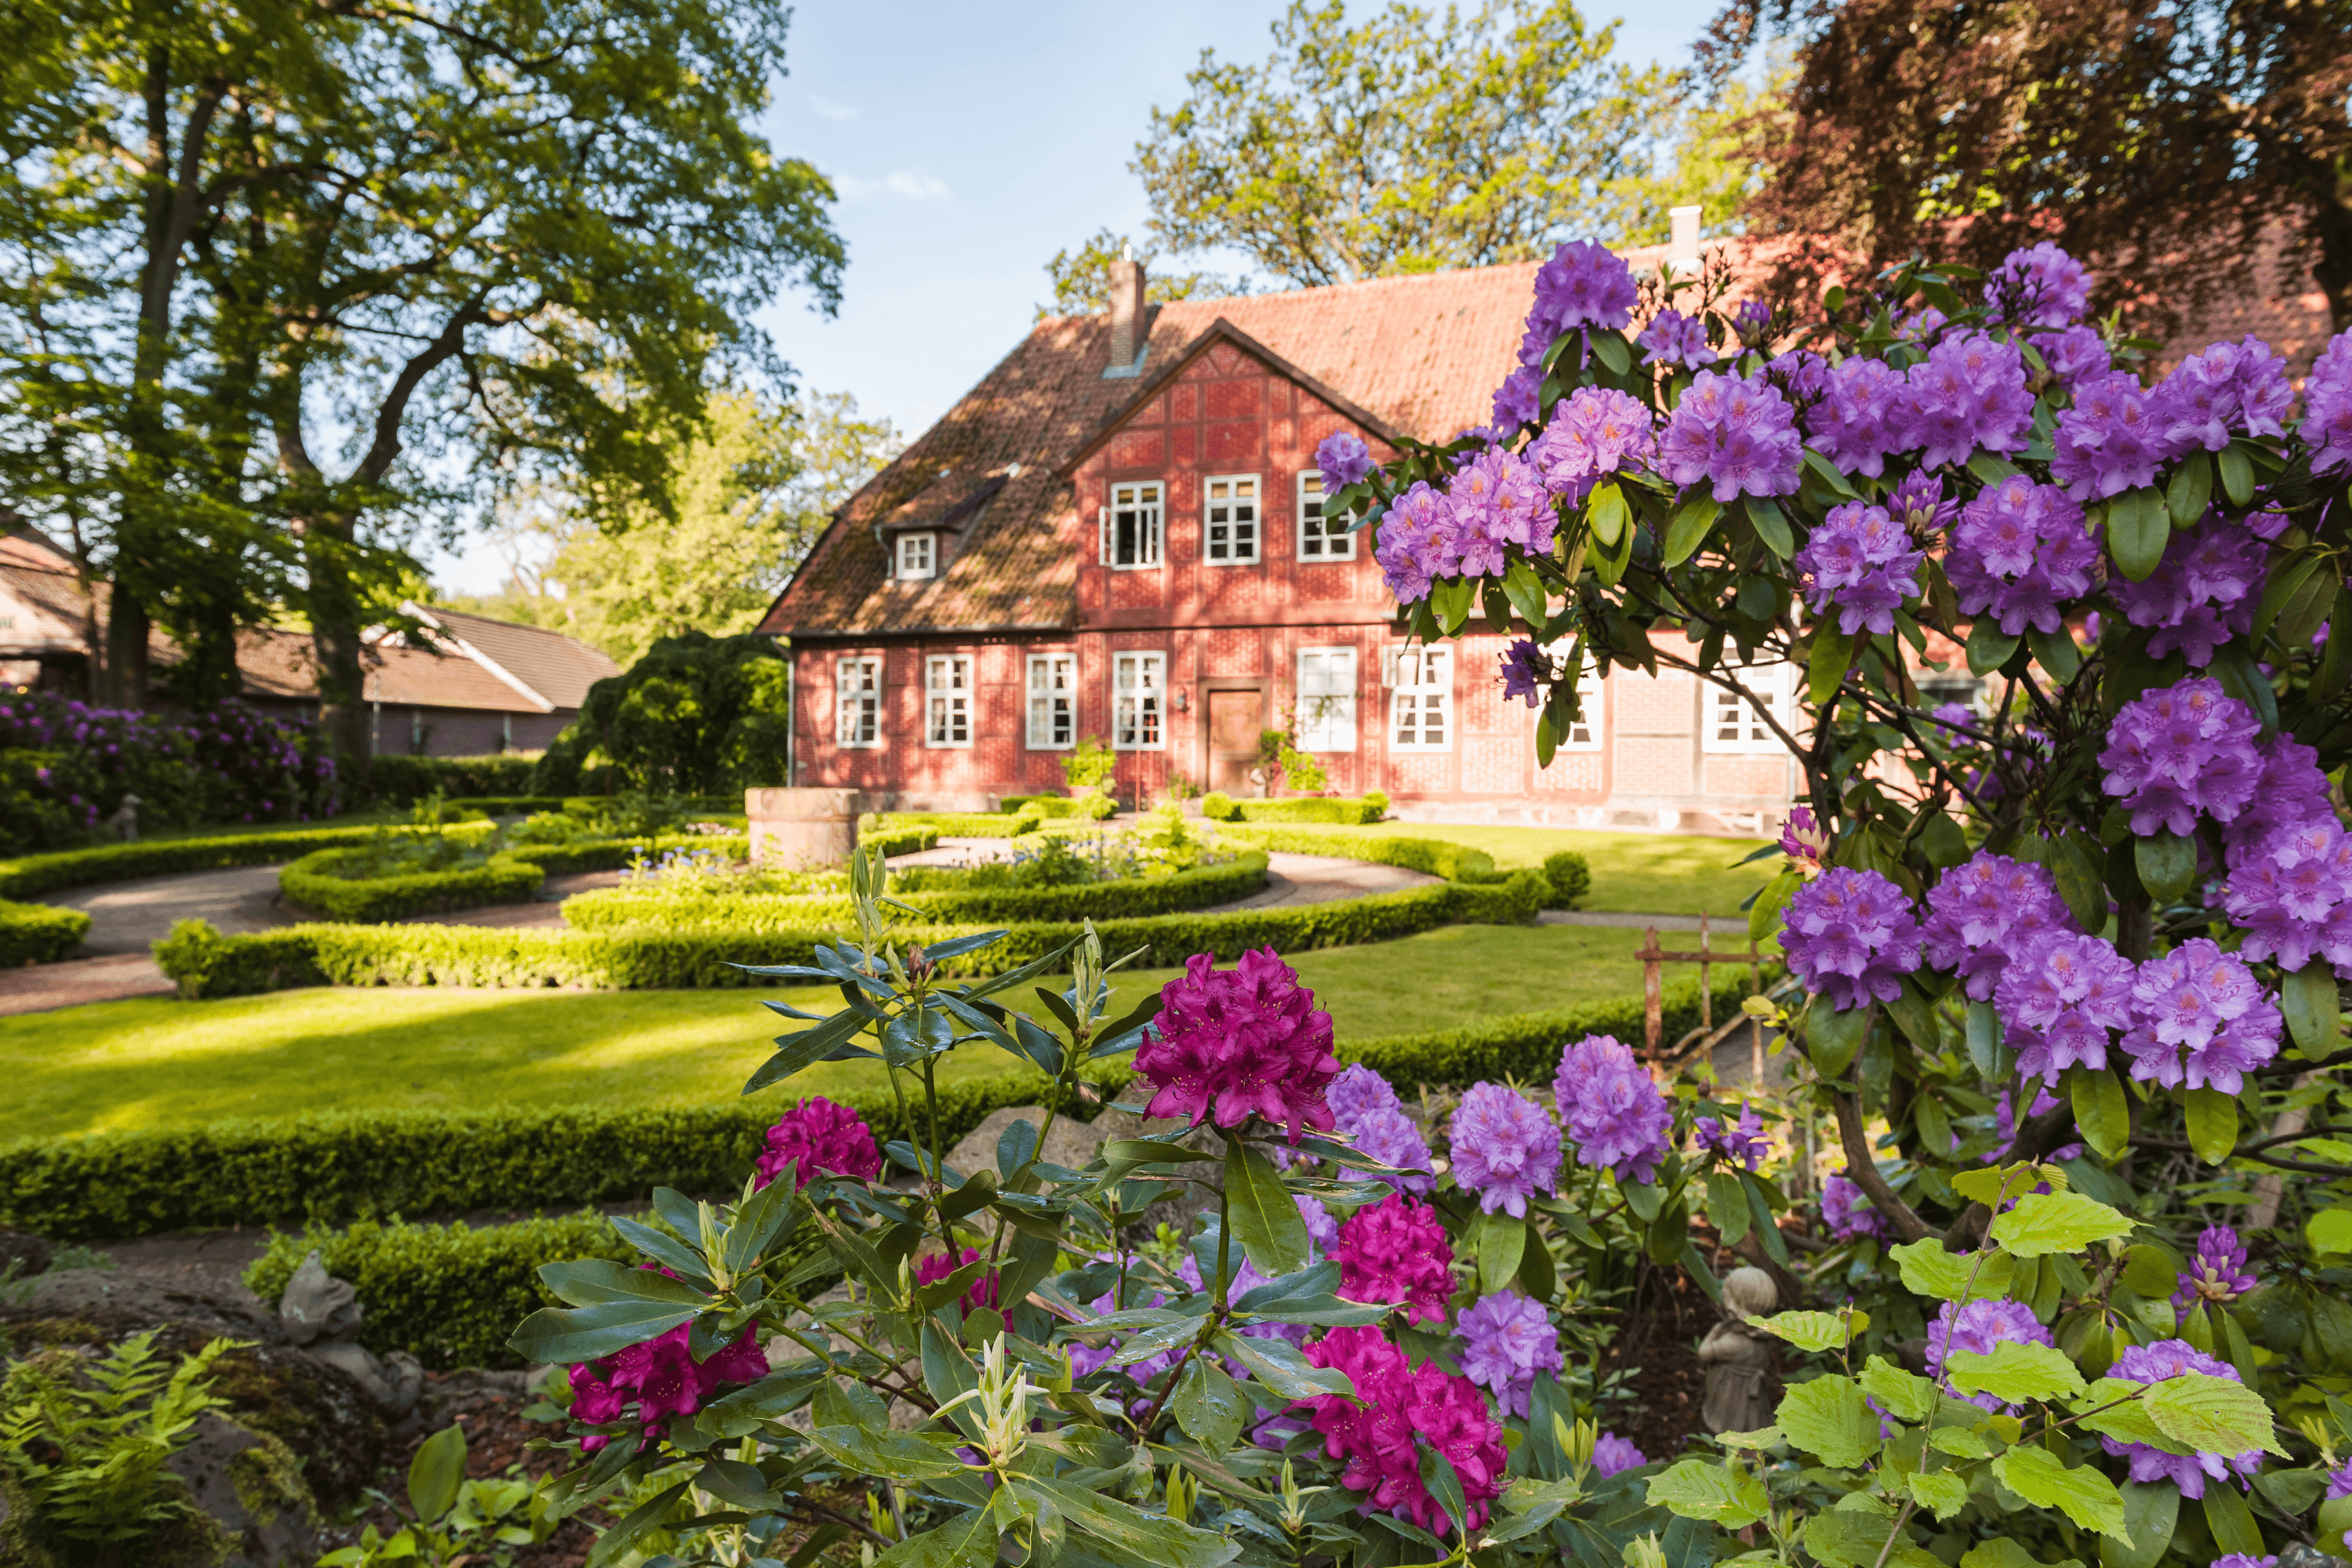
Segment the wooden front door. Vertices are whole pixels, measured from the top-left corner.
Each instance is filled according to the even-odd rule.
[[[1256,765],[1259,734],[1264,726],[1265,695],[1260,689],[1208,690],[1209,788],[1234,796],[1254,796],[1263,793],[1263,784],[1249,776]]]

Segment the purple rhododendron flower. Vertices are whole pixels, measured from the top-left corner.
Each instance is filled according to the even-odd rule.
[[[1566,1047],[1554,1082],[1555,1102],[1580,1165],[1611,1170],[1617,1180],[1650,1183],[1667,1150],[1673,1113],[1653,1079],[1627,1047],[1608,1036],[1589,1036]]]
[[[2074,933],[2077,925],[2058,893],[2052,875],[2044,867],[1979,850],[1968,861],[1946,871],[1926,896],[1929,914],[1922,928],[1927,963],[1935,968],[1958,973],[1971,1000],[1990,1001],[2002,971],[2015,954],[2055,933]]]
[[[1711,481],[1714,500],[1725,503],[1743,494],[1766,497],[1791,494],[1798,488],[1802,447],[1790,404],[1779,389],[1760,376],[1739,378],[1701,370],[1669,417],[1660,450],[1659,469],[1678,487]]]
[[[1597,1436],[1591,1457],[1593,1468],[1598,1475],[1606,1478],[1644,1466],[1650,1461],[1633,1442],[1612,1432],[1602,1432]]]
[[[1446,498],[1423,481],[1417,481],[1391,505],[1379,522],[1374,557],[1382,568],[1387,584],[1401,604],[1412,604],[1427,597],[1433,579],[1460,574],[1461,551],[1454,511]]]
[[[1182,1117],[1230,1128],[1245,1124],[1253,1115],[1286,1129],[1293,1146],[1307,1129],[1329,1131],[1335,1124],[1325,1093],[1339,1065],[1331,1051],[1333,1030],[1329,1014],[1315,1007],[1312,992],[1299,984],[1297,974],[1269,948],[1244,952],[1234,971],[1217,971],[1209,954],[1196,954],[1187,962],[1185,976],[1164,986],[1152,1036],[1136,1051],[1135,1068],[1156,1089],[1146,1113],[1152,1118]]]
[[[1644,350],[1643,363],[1658,363],[1695,371],[1715,363],[1721,356],[1708,342],[1705,321],[1698,318],[1687,318],[1676,310],[1666,308],[1660,310],[1634,342]]]
[[[2211,1568],[2277,1568],[2280,1559],[2277,1554],[2255,1555],[2245,1553],[2227,1553],[2214,1559]]]
[[[2113,356],[2097,329],[2087,325],[2075,325],[2037,342],[2036,346],[2059,384],[2071,390],[2091,377],[2107,374],[2113,370]]]
[[[2112,1034],[2132,1026],[2135,966],[2105,940],[2090,935],[2050,933],[2018,947],[2001,974],[1993,997],[2021,1073],[2053,1084],[2068,1066],[2105,1068]]]
[[[2116,372],[2085,380],[2074,388],[2074,406],[2058,416],[2051,475],[2078,500],[2104,499],[2152,483],[2158,468],[2179,450],[2165,433],[2166,421],[2154,395],[2129,373]]]
[[[1831,869],[1796,891],[1786,905],[1782,945],[1788,963],[1808,990],[1827,998],[1834,1008],[1846,1011],[1874,1000],[1890,1003],[1901,994],[1900,975],[1918,968],[1921,955],[1921,928],[1902,891],[1879,873],[1842,868]]]
[[[1536,469],[1519,455],[1492,447],[1454,472],[1445,496],[1453,510],[1464,575],[1500,575],[1508,566],[1504,546],[1515,544],[1533,554],[1550,550],[1558,519]]]
[[[1386,1181],[1404,1193],[1425,1194],[1434,1186],[1433,1165],[1420,1125],[1401,1111],[1376,1108],[1360,1113],[1350,1129],[1356,1148],[1364,1155],[1402,1173],[1398,1174],[1372,1174],[1372,1179]]]
[[[1342,1266],[1340,1294],[1352,1301],[1400,1305],[1413,1322],[1444,1322],[1454,1288],[1450,1270],[1454,1255],[1437,1210],[1393,1194],[1380,1204],[1361,1209],[1339,1226],[1338,1242],[1328,1256]]]
[[[1542,1108],[1505,1085],[1483,1081],[1465,1091],[1449,1124],[1448,1137],[1453,1173],[1460,1187],[1475,1194],[1485,1213],[1506,1212],[1515,1218],[1525,1217],[1528,1199],[1556,1192],[1560,1163],[1560,1134]]]
[[[1872,1207],[1859,1187],[1843,1173],[1832,1173],[1823,1183],[1821,1205],[1823,1224],[1834,1238],[1841,1241],[1875,1240],[1885,1241],[1890,1234],[1885,1219]]]
[[[1964,615],[1990,614],[2006,635],[2020,635],[2029,625],[2049,633],[2063,629],[2062,602],[2085,594],[2100,555],[2096,541],[2086,530],[2082,508],[2063,492],[2021,475],[2008,476],[1967,504],[1951,533],[1946,568]]]
[[[2347,1458],[2341,1466],[2328,1472],[2326,1497],[2328,1501],[2352,1495],[2352,1458]]]
[[[1495,392],[1492,404],[1492,426],[1498,435],[1515,431],[1522,426],[1537,423],[1540,416],[1538,396],[1543,379],[1542,372],[1535,367],[1522,366],[1513,372]]]
[[[2279,829],[2337,822],[2326,776],[2317,767],[2317,752],[2283,732],[2257,747],[2262,760],[2261,774],[2253,796],[2223,830],[2224,844],[2232,865],[2248,846],[2268,838]]]
[[[1552,675],[1549,658],[1531,639],[1522,638],[1514,641],[1507,650],[1499,656],[1504,701],[1524,699],[1529,709],[1540,708],[1545,700],[1545,689]]]
[[[1601,245],[1587,241],[1572,241],[1560,245],[1538,270],[1534,282],[1534,307],[1528,319],[1531,337],[1540,326],[1546,344],[1563,331],[1582,327],[1621,331],[1628,325],[1639,294],[1629,265]]]
[[[1326,494],[1334,493],[1365,479],[1374,466],[1368,445],[1354,433],[1341,430],[1326,437],[1316,449],[1316,459]]]
[[[2315,362],[2305,385],[2305,412],[2297,434],[2313,447],[2312,468],[2315,474],[2333,472],[2352,465],[2352,329],[2333,336]]]
[[[2216,1226],[2203,1228],[2188,1268],[2179,1275],[2172,1300],[2176,1308],[2183,1310],[2198,1302],[2229,1303],[2258,1288],[2259,1279],[2247,1268],[2248,1253],[2232,1226]]]
[[[2268,568],[2268,544],[2244,528],[2227,521],[2210,521],[2190,534],[2171,542],[2153,574],[2137,584],[2119,574],[2109,583],[2110,591],[2132,625],[2158,628],[2147,646],[2150,656],[2159,658],[2179,650],[2192,668],[2204,668],[2222,643],[2249,630]]]
[[[1819,825],[1810,806],[1799,805],[1792,808],[1785,821],[1779,840],[1779,847],[1793,868],[1807,879],[1817,876],[1827,867],[1825,858],[1830,847],[1830,837]]]
[[[1794,350],[1780,354],[1766,362],[1763,374],[1793,402],[1801,407],[1814,403],[1828,391],[1832,367],[1820,354],[1805,350]]]
[[[1958,502],[1947,495],[1943,481],[1932,473],[1917,470],[1904,477],[1888,494],[1885,503],[1891,516],[1915,540],[1926,541],[1949,529],[1958,515]]]
[[[1349,1064],[1339,1071],[1326,1089],[1326,1100],[1340,1131],[1353,1132],[1357,1121],[1371,1110],[1402,1111],[1402,1105],[1394,1088],[1376,1070],[1360,1062]]]
[[[1493,1394],[1502,1414],[1525,1417],[1529,1414],[1532,1385],[1538,1373],[1555,1377],[1565,1366],[1557,1330],[1543,1304],[1511,1289],[1483,1298],[1459,1314],[1454,1332],[1467,1346],[1460,1363],[1466,1377]]]
[[[1926,554],[1912,547],[1911,536],[1883,508],[1856,500],[1832,508],[1791,561],[1816,616],[1836,608],[1840,634],[1850,637],[1864,629],[1876,635],[1894,632],[1893,612],[1921,591],[1917,575]]]
[[[1328,1257],[1338,1243],[1339,1225],[1324,1204],[1310,1195],[1294,1194],[1295,1201],[1313,1248],[1318,1258]]]
[[[2303,968],[2315,955],[2325,959],[2340,975],[2352,971],[2352,841],[2331,817],[2275,828],[2260,839],[2233,846],[2229,855],[2230,875],[2222,903],[2231,921],[2244,930],[2242,954],[2251,959],[2271,958],[2289,973]]]
[[[787,1165],[795,1167],[795,1187],[803,1189],[820,1172],[870,1182],[880,1173],[881,1157],[869,1126],[855,1110],[814,1097],[787,1111],[766,1132],[763,1149],[755,1160],[755,1185],[762,1189],[781,1175]]]
[[[1885,456],[1911,446],[1911,401],[1903,374],[1882,360],[1856,356],[1829,368],[1822,395],[1806,412],[1806,429],[1811,444],[1843,469],[1874,478],[1883,476]]]
[[[1955,1302],[1945,1301],[1927,1333],[1926,1361],[1930,1375],[1946,1380],[1948,1358],[1958,1352],[1989,1356],[2000,1343],[2010,1342],[2055,1346],[2051,1331],[2040,1323],[2025,1303],[2006,1300],[1979,1299],[1969,1301],[1955,1312]],[[1987,1411],[2011,1408],[1989,1394],[1957,1395]]]
[[[1581,500],[1602,475],[1642,468],[1653,458],[1657,446],[1651,411],[1641,401],[1619,390],[1587,387],[1578,389],[1556,407],[1551,420],[1525,454],[1551,494]]]
[[[2270,346],[2251,334],[2239,342],[2219,342],[2183,361],[2154,392],[2156,413],[2164,428],[2164,439],[2176,454],[2196,449],[2222,451],[2238,433],[2282,437],[2293,398],[2285,361]]]
[[[1906,375],[1911,443],[1922,448],[1920,462],[1925,468],[1965,461],[1978,450],[2009,453],[2021,449],[2031,437],[2033,400],[2027,387],[2023,359],[2016,346],[1975,331],[1961,331],[1943,339]]]
[[[2244,1072],[2273,1059],[2279,1047],[2282,1016],[2244,962],[2208,939],[2195,938],[2140,965],[2133,988],[2137,1024],[2122,1043],[2134,1060],[2130,1076],[2170,1087],[2210,1088],[2233,1096],[2242,1091]]]
[[[1324,1436],[1326,1457],[1345,1462],[1340,1484],[1367,1497],[1363,1510],[1392,1513],[1441,1536],[1454,1528],[1448,1515],[1420,1478],[1421,1455],[1424,1447],[1445,1456],[1463,1489],[1465,1525],[1474,1531],[1486,1522],[1491,1502],[1506,1485],[1504,1434],[1475,1384],[1427,1360],[1415,1368],[1405,1352],[1383,1339],[1377,1327],[1338,1328],[1304,1352],[1312,1364],[1343,1371],[1355,1391],[1355,1398],[1332,1394],[1306,1401],[1314,1431]]]
[[[2122,705],[2109,726],[2108,745],[2100,757],[2102,790],[2130,809],[2132,833],[2145,837],[2161,830],[2185,837],[2193,831],[2200,812],[2228,824],[2249,804],[2264,768],[2256,746],[2261,724],[2246,705],[2225,694],[2218,680],[2200,677],[2151,691]]]
[[[1728,1163],[1742,1164],[1749,1173],[1757,1172],[1770,1151],[1769,1142],[1763,1136],[1763,1123],[1752,1106],[1743,1102],[1738,1118],[1730,1123],[1714,1116],[1697,1118],[1693,1128],[1700,1149],[1718,1155]]]
[[[2185,1498],[2201,1500],[2208,1479],[2226,1479],[2231,1472],[2250,1479],[2262,1465],[2263,1454],[2259,1448],[2233,1456],[2207,1452],[2173,1456],[2147,1444],[2121,1442],[2103,1435],[2100,1440],[2107,1454],[2129,1458],[2129,1479],[2136,1483],[2171,1479]],[[2106,1373],[2110,1378],[2140,1384],[2155,1384],[2190,1372],[2235,1382],[2243,1382],[2234,1366],[2198,1351],[2186,1341],[2171,1339],[2126,1348]]]
[[[1989,277],[1982,296],[1996,318],[2016,325],[2063,329],[2080,320],[2087,310],[2089,289],[2094,277],[2082,263],[2055,244],[2046,241],[2011,251]]]

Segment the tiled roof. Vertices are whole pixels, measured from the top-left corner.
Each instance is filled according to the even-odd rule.
[[[470,613],[431,606],[425,611],[431,622],[446,628],[522,687],[543,700],[536,710],[575,710],[583,704],[589,688],[597,681],[620,672],[620,667],[606,655],[584,643],[551,629],[500,621]]]

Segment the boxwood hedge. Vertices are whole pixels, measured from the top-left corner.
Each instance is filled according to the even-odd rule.
[[[359,842],[382,829],[373,826],[278,828],[175,839],[97,846],[22,858],[0,863],[0,898],[22,899],[77,886],[186,872],[268,864],[294,858],[315,850]]]
[[[347,877],[339,869],[370,852],[363,847],[345,847],[312,852],[279,870],[279,887],[284,898],[318,918],[339,921],[374,922],[493,905],[528,902],[535,897],[546,875],[540,866],[510,856],[496,855],[480,864],[377,877]]]
[[[1216,830],[1223,841],[1255,845],[1271,851],[1333,856],[1401,867],[1457,881],[1489,884],[1506,880],[1487,852],[1465,845],[1420,837],[1313,829],[1286,829],[1281,826],[1227,823]]]
[[[92,920],[81,911],[48,906],[0,900],[0,966],[14,967],[21,964],[57,962],[69,956],[87,936]]]
[[[1389,803],[1385,795],[1371,795],[1362,798],[1306,797],[1266,799],[1236,799],[1221,792],[1212,792],[1202,798],[1202,816],[1218,821],[1278,824],[1309,823],[1356,826],[1381,821]]]
[[[938,836],[950,837],[1017,837],[1038,830],[1048,814],[1032,804],[1012,813],[867,813],[857,818],[858,842],[868,843],[875,835],[909,828],[928,829]]]

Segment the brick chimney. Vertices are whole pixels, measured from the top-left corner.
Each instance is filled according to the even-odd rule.
[[[1670,236],[1666,266],[1670,271],[1696,275],[1702,269],[1702,206],[1690,205],[1669,208]]]
[[[1139,354],[1143,347],[1146,278],[1144,266],[1133,258],[1130,251],[1109,264],[1109,297],[1111,329],[1108,362],[1104,374],[1108,377],[1131,377],[1139,373]]]

